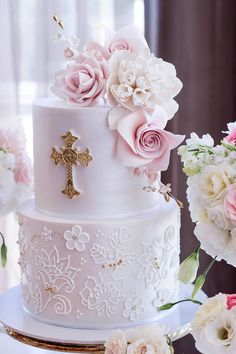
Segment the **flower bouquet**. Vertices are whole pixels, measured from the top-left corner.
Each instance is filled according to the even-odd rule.
[[[23,128],[19,121],[14,119],[7,120],[9,121],[0,122],[0,216],[4,216],[11,211],[16,210],[17,208],[22,202],[30,197],[32,193],[33,176],[32,169],[32,165],[31,161],[26,153],[25,146],[25,140]],[[0,239],[2,265],[5,266],[7,254],[7,250],[3,234]]]
[[[191,134],[191,138],[186,141],[186,145],[179,148],[178,152],[184,165],[183,170],[188,177],[187,182],[187,194],[191,216],[196,225],[194,232],[200,243],[202,248],[210,255],[218,260],[224,260],[231,265],[236,266],[236,166],[236,123],[229,123],[228,126],[227,136],[222,140],[220,144],[215,146],[212,137],[208,134],[200,138],[194,133]]]

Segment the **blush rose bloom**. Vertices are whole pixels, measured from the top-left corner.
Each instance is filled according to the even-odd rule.
[[[127,344],[126,338],[124,332],[123,332],[120,330],[115,330],[117,331],[113,331],[111,335],[105,344],[105,354],[126,354]]]
[[[227,188],[227,193],[225,196],[223,204],[225,214],[230,221],[235,227],[236,225],[236,183],[234,183]]]
[[[137,327],[133,329],[127,330],[126,335],[128,343],[130,343],[127,348],[127,354],[142,354],[146,353],[153,354],[171,354],[171,349],[167,343],[166,339],[160,326],[157,325],[157,324],[147,325],[148,326]]]
[[[119,50],[125,50],[130,52],[133,53],[139,54],[143,49],[148,48],[148,45],[142,33],[139,28],[134,25],[130,25],[122,28],[118,31],[116,32],[107,27],[105,30],[105,46],[109,53],[112,54],[116,51]]]
[[[110,129],[117,129],[118,134],[116,154],[118,159],[126,166],[134,168],[142,166],[146,166],[154,171],[165,171],[168,167],[170,155],[170,151],[179,145],[183,141],[184,137],[183,135],[176,135],[164,130],[167,122],[167,113],[160,107],[156,106],[155,110],[151,116],[143,110],[138,110],[127,115],[127,111],[122,108],[113,109],[108,117]]]
[[[105,78],[105,70],[103,66],[94,58],[84,55],[80,55],[76,58],[76,62],[68,64],[67,69],[57,72],[55,81],[52,87],[52,92],[56,95],[65,100],[70,104],[75,104],[79,106],[86,106],[95,104],[99,98],[105,94],[106,79]]]

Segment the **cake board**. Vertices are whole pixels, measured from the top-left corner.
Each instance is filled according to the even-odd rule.
[[[20,285],[7,291],[0,296],[0,331],[21,342],[29,345],[44,349],[75,353],[82,352],[100,353],[104,351],[104,343],[112,332],[112,329],[99,330],[77,329],[55,326],[41,322],[27,315],[22,308],[21,293]],[[163,327],[165,334],[168,334],[172,341],[182,338],[191,331],[190,323],[199,305],[194,304],[190,302],[185,302],[175,306],[172,310],[168,310],[168,314],[157,322]],[[192,289],[192,285],[187,285],[180,284],[180,299],[188,297],[191,293]],[[206,299],[206,295],[201,290],[196,299],[202,302]]]

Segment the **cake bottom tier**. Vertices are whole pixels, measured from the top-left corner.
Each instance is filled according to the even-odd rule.
[[[36,211],[32,200],[22,205],[19,214],[20,233],[19,240],[22,282],[23,305],[26,312],[37,319],[53,324],[67,327],[95,329],[124,327],[143,324],[157,320],[166,313],[158,312],[157,308],[167,302],[174,301],[178,296],[177,275],[179,263],[179,232],[180,224],[178,207],[172,202],[160,204],[155,210],[128,219],[90,220],[75,220],[52,218]]]

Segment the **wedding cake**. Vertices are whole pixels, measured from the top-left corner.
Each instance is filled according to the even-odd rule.
[[[152,55],[144,38],[137,28],[128,26],[115,33],[109,32],[104,47],[95,42],[87,43],[82,52],[78,52],[76,39],[59,38],[67,43],[64,55],[68,61],[66,68],[57,73],[51,90],[57,97],[43,98],[36,101],[33,106],[35,200],[30,200],[22,205],[19,211],[20,237],[19,241],[22,278],[23,307],[26,312],[37,319],[49,323],[66,327],[96,329],[131,326],[158,320],[158,307],[178,297],[177,275],[179,263],[179,235],[180,223],[178,203],[172,197],[169,186],[164,186],[160,181],[160,172],[168,168],[170,151],[181,143],[183,137],[164,130],[168,120],[172,118],[179,107],[173,98],[180,90],[182,85],[176,74],[174,66]]]

